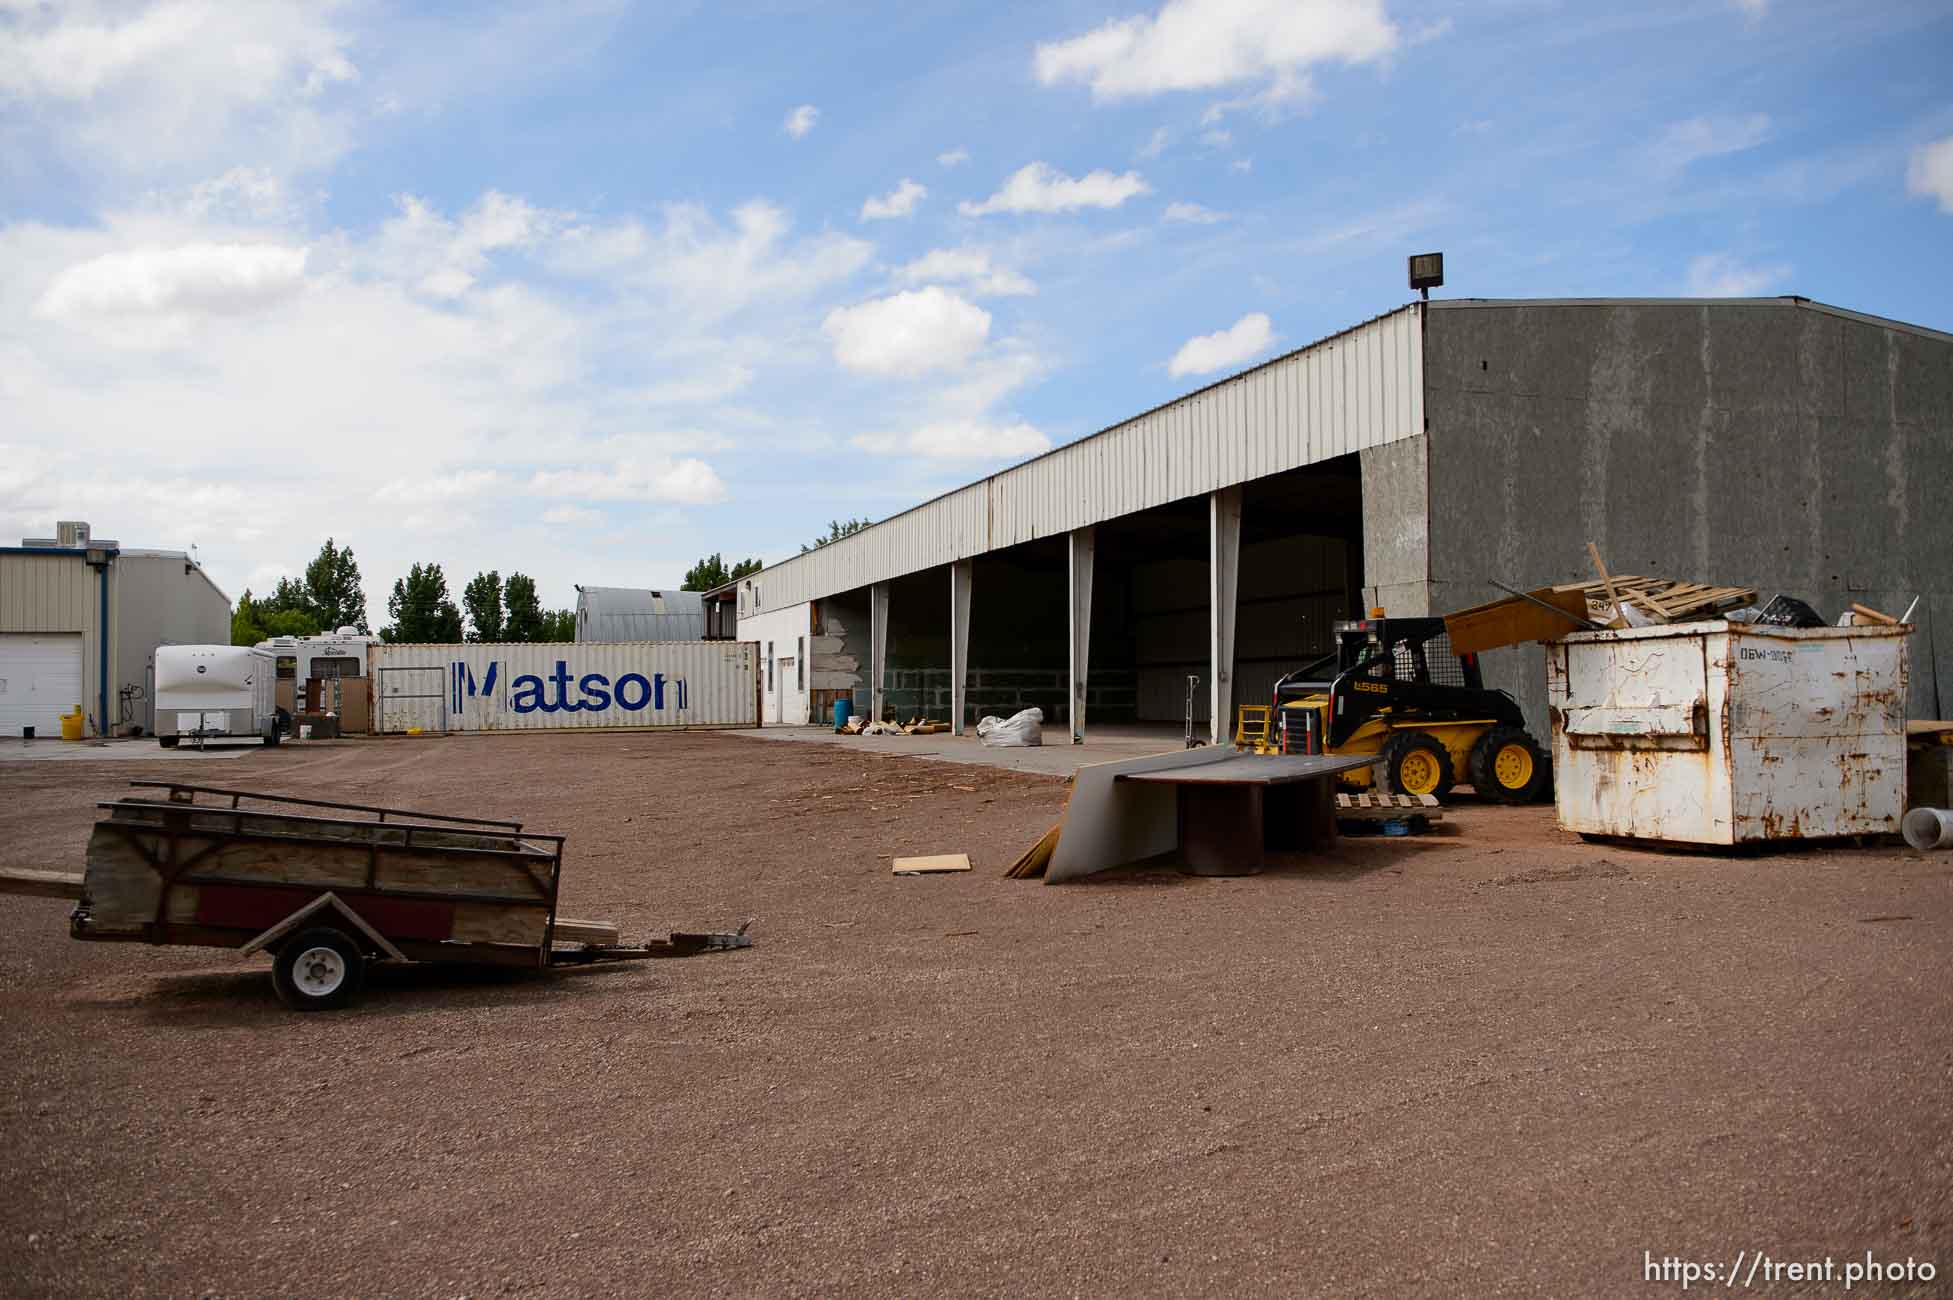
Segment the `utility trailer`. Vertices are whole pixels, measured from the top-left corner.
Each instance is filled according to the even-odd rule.
[[[526,831],[522,824],[155,781],[134,781],[135,794],[103,803],[89,841],[84,874],[0,870],[0,891],[75,898],[70,930],[74,939],[218,947],[273,954],[273,984],[285,1004],[301,1011],[341,1007],[357,996],[370,961],[445,962],[543,968],[595,962],[674,957],[751,946],[746,932],[685,934],[627,946],[614,924],[562,918],[556,908],[565,836]]]

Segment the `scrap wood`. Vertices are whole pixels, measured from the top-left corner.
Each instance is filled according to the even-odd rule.
[[[892,862],[892,874],[899,876],[910,876],[969,871],[973,868],[966,853],[901,858],[895,858]]]
[[[1889,615],[1856,602],[1849,605],[1852,612],[1869,620],[1874,624],[1885,625],[1895,625],[1900,621]]]
[[[1062,820],[1051,828],[1006,870],[1006,877],[1015,879],[1032,878],[1043,875],[1058,844],[1063,825]]]
[[[1433,795],[1381,794],[1373,792],[1336,794],[1336,816],[1340,820],[1392,820],[1412,816],[1420,816],[1429,821],[1444,820],[1438,799]]]

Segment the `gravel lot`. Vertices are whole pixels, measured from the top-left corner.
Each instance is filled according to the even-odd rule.
[[[1003,879],[1000,870],[1056,818],[1066,788],[1054,778],[719,735],[621,735],[404,740],[270,751],[182,779],[503,817],[570,834],[563,907],[643,933],[755,923],[753,950],[547,976],[405,970],[377,974],[357,1010],[301,1017],[279,1007],[262,963],[215,951],[70,942],[62,902],[0,897],[0,1264],[10,1296],[1240,1294],[1615,1296],[1646,1293],[1643,1252],[1727,1262],[1739,1252],[1953,1260],[1953,854],[1836,850],[1728,858],[1592,847],[1556,831],[1549,809],[1462,808],[1427,838],[1343,840],[1333,854],[1253,879],[1199,880],[1151,869],[1059,889]],[[77,762],[0,768],[0,864],[79,871],[95,800],[177,768]],[[968,850],[977,869],[964,877],[892,879],[887,855]]]

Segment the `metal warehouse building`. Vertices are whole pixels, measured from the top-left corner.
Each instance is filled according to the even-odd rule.
[[[1182,720],[1189,674],[1201,677],[1196,714],[1222,740],[1237,702],[1264,702],[1276,677],[1330,648],[1331,623],[1380,605],[1393,615],[1440,613],[1499,596],[1490,579],[1521,588],[1591,578],[1585,544],[1596,541],[1612,570],[1750,586],[1799,596],[1833,615],[1853,601],[1896,612],[1921,595],[1912,647],[1911,715],[1939,717],[1953,696],[1953,514],[1940,501],[1953,481],[1953,335],[1792,298],[1721,300],[1452,300],[1413,303],[977,482],[710,594],[720,601],[736,592],[739,638],[760,643],[766,722],[804,723],[845,694],[879,715],[925,712],[955,720],[1037,704],[1051,722]],[[1542,654],[1530,646],[1488,654],[1485,677],[1518,697],[1538,735],[1546,734]]]
[[[231,602],[190,555],[175,551],[123,548],[117,542],[91,538],[87,523],[63,522],[52,539],[25,539],[19,548],[0,548],[0,736],[59,737],[59,717],[79,705],[86,716],[85,733],[95,736],[153,730],[151,679],[155,648],[167,644],[229,643]]]

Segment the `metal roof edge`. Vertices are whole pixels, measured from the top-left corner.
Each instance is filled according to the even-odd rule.
[[[1627,306],[1659,306],[1786,307],[1816,311],[1861,323],[1899,330],[1940,341],[1953,342],[1953,334],[1930,327],[1839,307],[1799,295],[1779,295],[1764,297],[1708,298],[1704,297],[1646,297],[1513,299],[1469,298],[1432,299],[1429,306],[1435,309]]]
[[[702,594],[708,597],[737,588],[739,583],[752,581],[777,568],[829,547],[842,545],[883,525],[929,507],[969,489],[1004,477],[1025,467],[1125,427],[1165,409],[1334,342],[1385,319],[1431,304],[1414,300],[1179,395],[1108,425],[1005,467],[990,474],[935,495],[852,534],[799,553]]]

